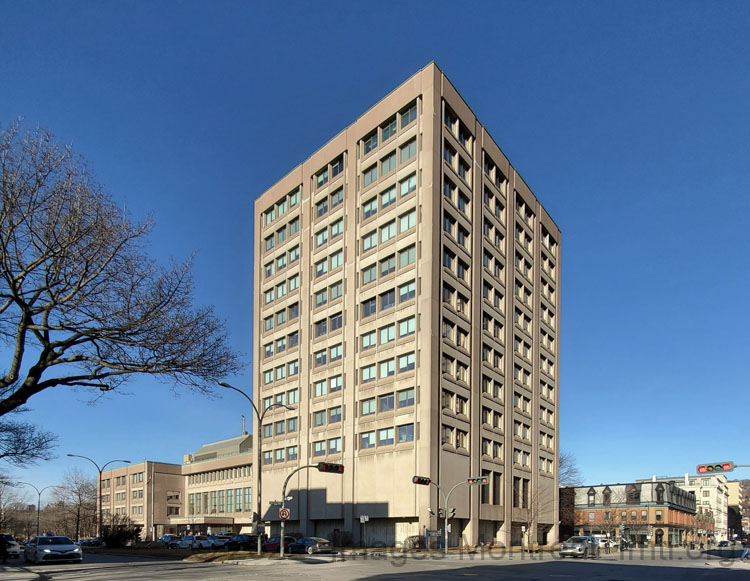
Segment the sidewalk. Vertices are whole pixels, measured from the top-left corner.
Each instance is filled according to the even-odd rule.
[[[38,574],[27,571],[21,567],[15,566],[9,563],[10,564],[0,564],[0,578],[3,581],[36,581],[40,578]]]

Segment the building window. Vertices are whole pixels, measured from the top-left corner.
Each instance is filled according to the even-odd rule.
[[[331,166],[331,170],[332,178],[335,177],[342,172],[344,168],[343,163],[343,156],[339,156],[337,159],[332,162]]]
[[[381,311],[386,310],[395,306],[395,289],[383,293],[380,295]]]
[[[329,423],[334,423],[341,422],[342,418],[342,406],[337,406],[329,409],[328,412],[329,417],[328,419]]]
[[[416,138],[413,138],[405,144],[400,148],[400,162],[403,163],[407,161],[416,155]]]
[[[329,390],[331,393],[342,390],[343,385],[343,379],[341,375],[337,375],[329,379]]]
[[[360,434],[361,449],[365,449],[374,448],[375,446],[375,431],[368,431]]]
[[[380,244],[384,243],[390,240],[395,237],[396,233],[396,223],[394,219],[380,228]]]
[[[395,340],[395,325],[391,324],[379,330],[379,344],[384,345],[390,342]]]
[[[393,359],[390,359],[382,361],[378,363],[379,371],[379,377],[382,379],[395,375],[395,367]]]
[[[377,270],[376,265],[372,265],[363,269],[362,282],[364,284],[368,284],[377,280]]]
[[[366,202],[363,206],[363,217],[365,220],[377,214],[378,208],[378,203],[377,198],[373,198]]]
[[[373,150],[377,147],[378,143],[378,137],[377,130],[370,135],[364,139],[364,153],[366,154]]]
[[[403,197],[415,191],[417,183],[416,180],[416,174],[412,174],[399,182],[399,186],[400,196]]]
[[[362,383],[365,383],[376,380],[376,366],[377,365],[374,364],[363,367],[361,371],[362,375]]]
[[[364,171],[363,178],[363,184],[365,188],[370,185],[376,181],[378,176],[378,172],[377,163]]]
[[[367,317],[375,314],[377,307],[377,302],[376,298],[372,298],[367,300],[363,302],[363,317]]]
[[[362,335],[362,349],[363,351],[376,346],[376,331],[372,331]]]
[[[336,437],[338,438],[333,438],[328,440],[328,454],[335,454],[340,453],[342,449],[341,444],[341,437]]]
[[[398,252],[399,254],[399,268],[403,268],[410,265],[414,263],[416,259],[416,246],[413,244]]]
[[[314,456],[322,456],[326,454],[326,442],[327,441],[324,440],[320,441],[314,442]]]
[[[380,277],[385,276],[394,272],[396,268],[396,260],[395,255],[392,255],[380,261]]]
[[[415,367],[415,360],[414,353],[403,354],[405,355],[400,355],[398,359],[399,363],[399,373],[407,372],[413,370]]]
[[[383,210],[392,204],[396,201],[396,190],[395,185],[380,194],[380,202],[381,210]]]
[[[367,234],[363,237],[363,251],[367,251],[377,246],[377,231],[372,232]]]
[[[399,339],[415,333],[415,318],[416,317],[412,316],[399,322]]]
[[[399,234],[403,233],[416,226],[416,209],[413,209],[399,217]]]
[[[414,405],[414,388],[409,388],[409,389],[398,391],[398,408],[406,407]]]
[[[396,153],[394,152],[389,155],[381,159],[381,177],[392,171],[396,169]]]
[[[397,129],[397,124],[395,116],[381,126],[382,137],[382,141],[385,142],[396,133]]]
[[[394,441],[394,428],[391,427],[378,430],[378,445],[381,446],[389,445],[393,445]]]
[[[404,128],[416,119],[417,111],[417,107],[415,102],[400,113],[401,119],[401,128]]]
[[[401,303],[415,298],[415,290],[416,288],[414,280],[398,287],[399,293],[399,302]]]
[[[369,398],[361,401],[361,415],[364,416],[371,415],[376,413],[376,402],[375,398]]]

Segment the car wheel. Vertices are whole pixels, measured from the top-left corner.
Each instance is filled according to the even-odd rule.
[[[314,553],[314,549],[312,546],[307,548],[307,552],[309,555],[313,555]]]

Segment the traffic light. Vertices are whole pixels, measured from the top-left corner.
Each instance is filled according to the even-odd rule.
[[[705,474],[718,473],[729,472],[734,470],[735,466],[734,462],[727,461],[729,462],[722,462],[702,464],[697,466],[697,474]]]
[[[428,477],[413,476],[412,481],[415,484],[424,485],[428,485],[431,483],[431,479]]]
[[[326,472],[339,474],[343,474],[344,470],[344,466],[342,464],[319,462],[317,465],[317,469],[321,472]]]
[[[471,485],[485,485],[488,483],[488,479],[485,475],[481,477],[477,477],[469,478],[467,482]]]

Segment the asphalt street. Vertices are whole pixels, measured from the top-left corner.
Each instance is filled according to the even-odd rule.
[[[0,567],[0,580],[5,581],[109,581],[113,580],[144,581],[229,581],[244,579],[272,579],[302,581],[394,580],[398,579],[452,581],[457,577],[478,577],[486,579],[518,580],[561,579],[601,581],[605,580],[626,581],[654,580],[663,581],[684,580],[727,581],[750,579],[750,563],[739,563],[739,549],[706,552],[680,550],[668,551],[633,551],[604,555],[598,559],[561,559],[555,554],[530,555],[497,553],[453,554],[447,557],[439,555],[384,553],[355,557],[335,557],[325,556],[301,559],[256,559],[226,563],[200,563],[116,555],[88,555],[83,564],[59,564],[29,565],[16,561]]]

